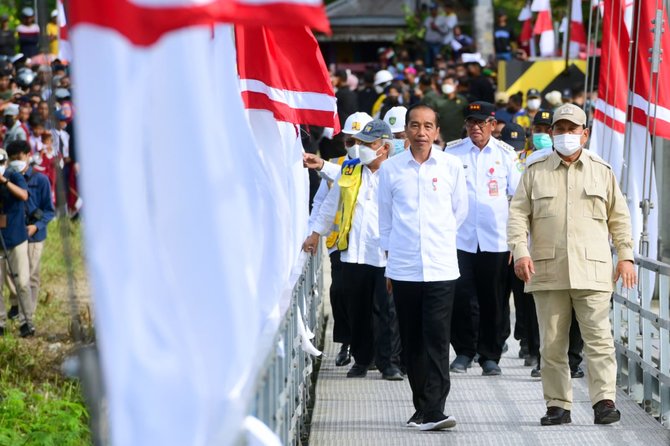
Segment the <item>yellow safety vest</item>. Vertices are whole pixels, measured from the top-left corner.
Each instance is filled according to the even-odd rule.
[[[348,236],[351,226],[353,215],[358,193],[362,182],[362,164],[358,163],[359,164],[344,166],[342,174],[338,182],[340,190],[339,212],[341,216],[339,227],[339,234],[337,240],[337,246],[338,250],[343,251],[348,248]]]
[[[329,250],[334,247],[337,241],[338,236],[339,232],[339,223],[341,216],[341,214],[338,207],[338,210],[335,216],[333,223],[333,229],[327,237],[326,240],[326,245]],[[334,161],[340,166],[347,160],[347,156],[343,156]],[[332,181],[328,181],[328,188],[330,189],[332,186]]]

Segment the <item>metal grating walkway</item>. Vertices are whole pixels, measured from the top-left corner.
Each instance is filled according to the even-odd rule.
[[[508,340],[510,348],[501,361],[502,377],[481,377],[481,369],[477,364],[464,375],[451,374],[452,384],[445,411],[456,417],[458,424],[453,430],[438,432],[422,432],[404,426],[405,421],[414,413],[408,381],[398,382],[383,381],[378,371],[370,371],[365,379],[347,379],[345,375],[350,366],[335,367],[334,362],[339,346],[332,343],[332,318],[329,318],[324,349],[325,354],[318,377],[316,389],[316,400],[311,422],[310,446],[425,445],[549,445],[618,445],[670,446],[670,432],[622,392],[617,395],[617,405],[622,413],[622,422],[607,426],[593,425],[593,416],[585,379],[574,380],[574,399],[571,425],[541,427],[538,420],[545,412],[540,379],[530,377],[531,367],[523,367],[523,360],[517,358],[519,345],[512,339]],[[329,313],[330,306],[327,298],[324,306]]]

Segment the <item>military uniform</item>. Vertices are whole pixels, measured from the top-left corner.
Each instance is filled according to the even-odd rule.
[[[611,234],[619,260],[634,260],[629,211],[613,172],[608,164],[587,150],[582,150],[578,160],[566,164],[555,151],[529,162],[512,201],[508,224],[508,244],[516,260],[530,256],[534,263],[535,273],[525,288],[526,292],[532,292],[535,298],[541,337],[542,373],[544,396],[548,406],[571,410],[572,392],[567,358],[568,332],[573,306],[579,323],[589,359],[588,366],[589,393],[593,403],[615,399],[616,367],[609,315],[609,306],[613,283],[613,268],[609,240]]]

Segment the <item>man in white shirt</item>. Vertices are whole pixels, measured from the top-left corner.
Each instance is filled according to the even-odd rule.
[[[393,292],[399,323],[403,357],[412,391],[415,411],[406,425],[426,430],[439,430],[455,426],[457,420],[444,414],[445,402],[450,389],[449,370],[449,340],[455,281],[460,276],[456,254],[456,231],[467,216],[468,200],[462,164],[457,158],[432,148],[433,141],[439,136],[438,113],[426,104],[417,104],[408,110],[406,118],[406,134],[411,148],[385,162],[380,170],[379,199],[379,227],[381,248],[388,253],[386,273]]]
[[[501,370],[498,365],[505,340],[503,334],[509,332],[509,296],[507,292],[509,255],[506,234],[509,204],[508,197],[513,195],[523,171],[513,147],[490,136],[496,125],[494,104],[477,100],[467,106],[465,125],[469,137],[448,148],[447,152],[459,158],[465,171],[469,201],[468,217],[458,231],[457,242],[459,267],[461,275],[456,284],[456,295],[451,330],[451,341],[457,356],[451,366],[451,371],[464,373],[477,353],[484,375],[501,375]]]
[[[344,162],[339,180],[335,183],[324,200],[313,226],[315,233],[327,235],[337,214],[338,237],[336,246],[339,251],[342,265],[342,295],[346,310],[346,318],[349,324],[351,351],[355,363],[347,373],[347,378],[364,378],[373,359],[385,380],[403,380],[399,367],[400,346],[395,309],[392,299],[387,290],[384,274],[386,256],[379,243],[378,201],[379,167],[388,158],[393,136],[389,126],[377,118],[365,125],[362,131],[353,136],[358,145],[358,158]]]
[[[361,131],[366,124],[373,119],[365,112],[356,112],[347,117],[342,133],[344,134],[344,142],[348,155],[329,161],[322,160],[317,154],[304,153],[304,166],[318,171],[322,179],[314,198],[309,221],[309,228],[312,232],[323,203],[333,185],[339,178],[343,161],[358,158],[357,148],[353,136]],[[350,350],[350,337],[349,324],[346,317],[346,311],[344,299],[342,295],[342,287],[344,280],[342,276],[342,265],[340,259],[340,253],[335,245],[337,234],[332,232],[327,237],[326,245],[331,263],[331,284],[329,292],[333,317],[333,341],[341,344],[340,349],[335,359],[335,366],[344,366],[350,363],[351,359]],[[319,234],[313,231],[303,243],[303,251],[316,254]]]

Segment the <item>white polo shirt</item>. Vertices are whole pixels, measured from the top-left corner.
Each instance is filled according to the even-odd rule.
[[[385,276],[395,280],[423,282],[454,280],[460,277],[456,252],[456,231],[467,216],[468,203],[467,190],[462,164],[456,157],[433,149],[425,162],[420,164],[414,159],[410,149],[382,163],[380,171],[379,198],[379,224],[381,248],[389,253]]]
[[[507,240],[507,223],[509,211],[509,197],[513,196],[523,171],[523,165],[518,161],[518,157],[513,148],[507,144],[492,137],[481,151],[469,138],[465,138],[459,143],[447,148],[446,152],[459,158],[465,173],[468,192],[469,211],[465,221],[458,231],[457,240],[457,249],[476,254],[478,246],[481,251],[492,252],[504,252],[508,251]]]

